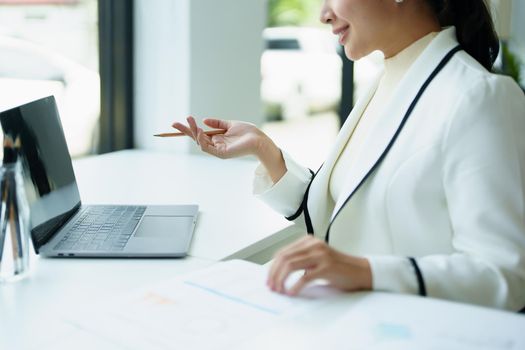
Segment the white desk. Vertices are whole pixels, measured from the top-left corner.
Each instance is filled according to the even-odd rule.
[[[252,194],[253,173],[257,163],[250,160],[223,160],[203,155],[177,155],[139,151],[120,152],[79,160],[74,163],[81,196],[83,203],[123,204],[199,204],[200,210],[196,230],[190,250],[190,256],[218,261],[225,259],[238,258],[245,259],[257,254],[286,239],[297,230],[288,221],[255,198]]]
[[[100,308],[103,301],[125,294],[130,290],[161,281],[171,276],[200,269],[217,261],[235,257],[261,261],[265,261],[274,249],[300,234],[288,222],[251,196],[251,183],[255,162],[239,160],[223,161],[203,156],[181,156],[134,151],[127,151],[75,161],[74,165],[82,198],[85,203],[132,204],[149,203],[153,204],[198,203],[201,212],[188,259],[44,259],[32,256],[32,276],[18,283],[0,286],[0,349],[122,349],[107,340],[90,335],[61,321],[64,315],[70,315],[85,307]],[[363,295],[349,295],[338,302],[259,335],[254,341],[244,347],[249,349],[323,347],[323,343],[315,343],[316,337],[331,341],[329,348],[347,348],[352,339],[344,340],[348,325],[344,315]],[[516,334],[515,329],[525,329],[525,318],[507,313],[453,305],[449,303],[431,304],[421,300],[411,310],[427,307],[453,320],[454,335],[463,333],[457,330],[464,326],[466,331],[489,329],[493,323]],[[404,310],[389,308],[392,302],[378,310],[374,302],[364,307],[365,313],[379,314],[386,311],[395,314],[404,314]],[[504,345],[497,349],[516,349]],[[379,294],[369,293],[373,298]],[[443,316],[443,322],[450,321]]]
[[[72,312],[80,306],[97,302],[140,286],[158,281],[172,275],[204,267],[215,261],[231,258],[243,258],[266,259],[274,249],[290,240],[294,235],[290,223],[254,198],[251,193],[251,182],[256,162],[247,160],[235,160],[223,161],[206,156],[161,154],[141,151],[125,151],[78,160],[73,163],[83,203],[126,204],[199,204],[200,212],[190,251],[190,257],[183,260],[168,259],[47,259],[32,256],[32,272],[30,277],[18,283],[0,286],[0,349],[53,348],[66,348],[73,343],[78,348],[112,348],[108,344],[78,332],[59,321],[62,314]]]

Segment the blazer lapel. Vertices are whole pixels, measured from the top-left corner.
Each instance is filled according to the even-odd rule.
[[[310,189],[308,201],[311,205],[308,205],[309,211],[315,233],[323,234],[332,208],[327,204],[330,196],[328,187],[331,172],[340,154],[344,148],[347,142],[354,130],[362,114],[370,101],[376,90],[379,82],[379,76],[378,76],[355,105],[341,129],[335,141],[334,146],[319,171]],[[328,207],[330,211],[327,212]]]
[[[339,197],[331,216],[330,221],[333,220],[344,204],[377,161],[387,147],[400,125],[410,105],[416,96],[421,87],[446,54],[453,48],[458,45],[455,34],[455,28],[451,27],[440,32],[413,64],[401,81],[392,96],[391,100],[384,109],[384,114],[380,119],[379,125],[375,125],[368,138],[365,142],[367,146],[363,153],[358,156],[355,163],[355,167],[349,170],[349,178],[344,188],[343,194]],[[331,163],[330,173],[333,166]]]

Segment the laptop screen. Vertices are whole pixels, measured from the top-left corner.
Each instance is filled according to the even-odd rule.
[[[80,198],[70,157],[54,97],[50,96],[0,113],[0,121],[4,134],[10,136],[12,140],[20,139],[21,145],[19,158],[23,167],[25,191],[29,202],[31,234],[35,249],[38,253],[39,247],[49,240],[55,232],[76,210],[80,205]]]

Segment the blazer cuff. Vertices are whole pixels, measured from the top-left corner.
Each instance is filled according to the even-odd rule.
[[[287,171],[278,182],[274,184],[266,169],[261,164],[256,168],[253,186],[253,192],[255,196],[281,214],[287,217],[293,215],[301,205],[305,192],[310,182],[312,176],[310,170],[297,164],[288,154],[282,151]]]
[[[412,263],[408,258],[397,256],[367,256],[372,272],[372,290],[411,294],[419,294],[420,288],[417,276]]]

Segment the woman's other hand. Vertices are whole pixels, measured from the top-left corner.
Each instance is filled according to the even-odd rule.
[[[310,282],[317,279],[323,279],[329,282],[329,284],[339,289],[347,291],[368,290],[372,290],[372,275],[370,266],[367,259],[347,255],[337,251],[329,246],[325,242],[311,236],[307,236],[295,242],[284,248],[276,254],[268,276],[267,283],[270,289],[279,293],[287,294],[292,296],[296,295]],[[285,282],[291,273],[298,270],[304,270],[304,274],[293,286],[286,290],[285,286]]]
[[[280,150],[267,135],[260,130],[254,125],[250,123],[238,121],[230,121],[208,118],[202,121],[207,126],[214,129],[223,129],[226,133],[210,136],[205,134],[202,128],[198,127],[194,118],[190,116],[187,118],[188,126],[178,122],[173,123],[172,127],[187,135],[197,142],[202,151],[222,159],[238,157],[248,155],[252,155],[258,158],[268,171],[273,181],[276,182],[286,173],[286,167]]]

